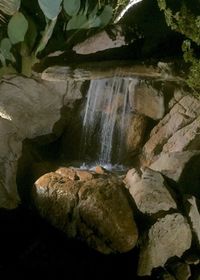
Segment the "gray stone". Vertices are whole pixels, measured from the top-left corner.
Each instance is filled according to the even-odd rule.
[[[162,92],[158,92],[156,89],[151,86],[144,83],[139,84],[135,86],[135,83],[131,83],[129,89],[131,93],[132,91],[132,103],[135,110],[137,112],[144,115],[149,117],[155,120],[159,120],[163,117],[165,112],[164,99]]]
[[[179,183],[179,189],[181,192],[196,195],[199,199],[200,195],[199,190],[200,180],[199,176],[200,162],[200,151],[194,150],[192,151],[186,151],[170,153],[161,153],[160,157],[154,162],[150,166],[152,169],[160,172],[169,178]]]
[[[128,180],[129,187],[129,191],[133,198],[135,202],[137,207],[142,213],[150,215],[158,213],[161,211],[167,211],[171,209],[176,209],[177,206],[168,189],[167,189],[165,181],[163,177],[160,173],[145,167],[142,171],[142,176],[140,181],[137,180],[140,178],[135,177],[136,175],[134,174],[133,178]]]
[[[125,38],[122,34],[122,31],[119,25],[118,27],[113,30],[115,34],[115,39],[112,39],[106,31],[102,31],[85,40],[85,41],[78,44],[73,47],[73,49],[76,53],[86,55],[86,54],[90,54],[109,49],[111,49],[119,47],[126,45]]]
[[[63,99],[64,99],[66,92],[66,82],[65,85],[52,82],[53,83],[25,78],[18,76],[13,76],[6,79],[2,79],[0,85],[0,147],[1,151],[0,160],[0,208],[16,208],[20,200],[17,191],[16,180],[17,162],[21,155],[22,145],[22,141],[27,138],[31,139],[40,136],[50,134],[53,132],[53,128],[55,124],[61,117],[61,109],[64,105]]]
[[[180,179],[183,174],[184,170],[189,162],[193,158],[200,157],[200,151],[182,151],[182,152],[162,153],[158,159],[150,165],[150,168],[161,173],[177,182],[179,182]]]
[[[187,198],[186,203],[186,207],[188,216],[191,226],[196,238],[196,241],[199,248],[200,246],[200,213],[197,204],[196,198],[194,196],[190,196],[192,197]]]
[[[141,176],[138,170],[134,168],[133,168],[129,170],[128,171],[125,178],[124,177],[124,182],[127,189],[128,187],[128,189],[132,187],[141,180]]]
[[[126,147],[127,152],[131,154],[131,155],[140,150],[144,141],[144,136],[147,123],[147,119],[144,116],[135,114],[130,118],[130,122],[129,127],[128,127],[125,141]]]
[[[192,240],[192,236],[189,224],[188,224],[186,219],[179,213],[172,214],[167,214],[164,218],[160,219],[149,229],[147,239],[143,242],[141,246],[139,259],[138,270],[138,275],[140,276],[151,275],[152,269],[157,267],[164,266],[167,260],[172,257],[176,256],[181,257],[184,252],[190,248]]]
[[[155,161],[164,150],[165,153],[176,152],[180,152],[186,150],[198,150],[200,147],[200,133],[199,135],[200,127],[200,100],[191,94],[184,96],[175,104],[167,115],[155,126],[151,132],[149,139],[144,146],[143,151],[143,163],[148,165]]]

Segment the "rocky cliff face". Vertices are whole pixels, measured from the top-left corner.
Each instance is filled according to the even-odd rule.
[[[17,207],[20,200],[17,193],[16,178],[17,164],[22,152],[22,143],[24,139],[31,139],[39,136],[50,135],[55,135],[60,133],[60,131],[54,131],[54,126],[61,118],[61,109],[70,102],[76,99],[74,96],[68,98],[66,89],[67,87],[67,82],[54,83],[56,82],[49,83],[42,81],[38,82],[37,80],[14,76],[7,79],[1,80],[0,89],[0,139],[1,154],[0,159],[0,175],[1,179],[0,184],[0,207],[11,209]],[[80,93],[78,92],[77,100],[79,98]]]

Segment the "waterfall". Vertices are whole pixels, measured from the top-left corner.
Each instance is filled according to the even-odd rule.
[[[91,81],[87,95],[87,101],[84,109],[83,120],[83,124],[81,144],[81,152],[82,158],[87,158],[88,155],[94,161],[104,164],[119,163],[124,152],[126,132],[129,125],[132,108],[130,104],[129,89],[129,83],[134,79],[114,77],[109,79],[93,80]]]

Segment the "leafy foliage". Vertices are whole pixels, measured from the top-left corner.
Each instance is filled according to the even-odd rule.
[[[25,35],[28,29],[28,22],[22,13],[18,12],[13,15],[13,16],[10,20],[8,24],[8,35],[12,44],[15,44],[24,41]]]
[[[11,52],[11,49],[12,45],[9,39],[10,38],[5,38],[1,41],[0,46],[0,58],[1,62],[5,67],[6,63],[6,59],[7,60],[14,62],[15,61],[14,57]]]
[[[179,11],[174,12],[167,4],[166,0],[157,0],[160,10],[164,12],[166,21],[168,25],[171,29],[176,31],[184,35],[188,38],[183,41],[182,50],[183,50],[183,54],[185,61],[191,64],[189,76],[187,82],[189,86],[195,90],[200,90],[200,59],[196,57],[192,45],[200,46],[200,31],[199,33],[200,25],[200,16],[193,13],[190,9],[186,4],[188,2],[183,1]]]
[[[18,69],[21,64],[21,72],[27,76],[31,76],[31,69],[45,50],[48,44],[56,35],[55,30],[56,26],[61,26],[63,34],[67,35],[68,30],[69,31],[94,28],[103,28],[112,20],[113,12],[112,6],[108,5],[109,0],[105,1],[96,0],[96,2],[88,0],[85,1],[81,0],[32,0],[29,5],[33,5],[35,9],[35,13],[26,11],[27,3],[25,0],[0,0],[0,18],[4,27],[3,35],[0,39],[0,61],[3,67],[11,65]]]
[[[60,12],[61,8],[61,4],[62,0],[38,0],[39,5],[44,14],[48,19],[52,20],[56,18]]]
[[[80,9],[81,3],[81,1],[79,0],[69,1],[71,0],[64,0],[63,5],[64,9],[69,16],[76,16],[78,13]]]

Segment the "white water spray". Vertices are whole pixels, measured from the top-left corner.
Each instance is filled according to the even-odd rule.
[[[120,162],[121,157],[123,153],[125,145],[124,141],[130,120],[131,112],[129,92],[129,83],[134,79],[114,77],[110,79],[95,80],[91,81],[87,96],[87,100],[83,120],[83,125],[81,150],[83,156],[87,156],[87,152],[94,144],[93,139],[97,137],[96,146],[97,154],[95,160],[101,164],[111,164],[112,162],[113,152],[115,155],[115,159],[117,158],[116,162]]]

